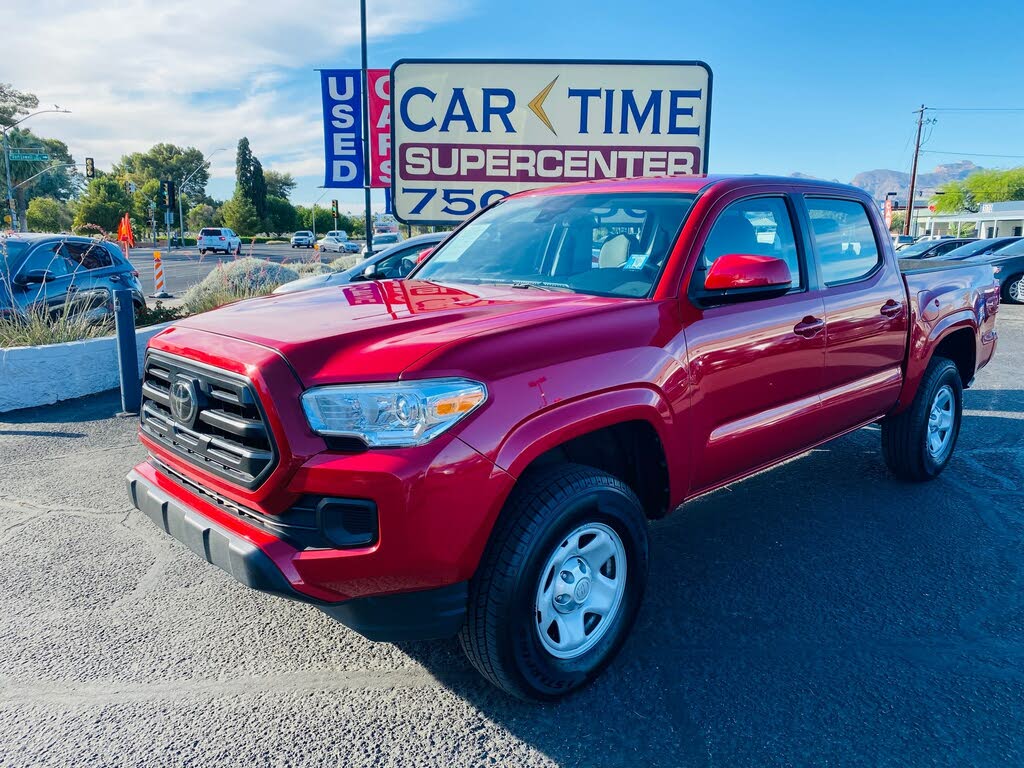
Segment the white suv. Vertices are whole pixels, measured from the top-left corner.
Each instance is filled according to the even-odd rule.
[[[315,241],[314,234],[310,231],[297,231],[291,238],[291,248],[304,247],[313,248]]]
[[[225,254],[241,255],[241,238],[228,228],[202,228],[197,239],[197,244],[200,254],[221,251]]]

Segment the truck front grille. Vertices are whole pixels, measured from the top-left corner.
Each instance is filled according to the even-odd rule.
[[[261,406],[251,383],[241,376],[161,353],[151,352],[146,356],[142,386],[141,428],[146,434],[173,454],[217,476],[248,489],[256,488],[269,474],[276,463],[277,452]]]

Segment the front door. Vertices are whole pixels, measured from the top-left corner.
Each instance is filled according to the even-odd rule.
[[[695,442],[691,492],[702,491],[799,450],[821,439],[818,421],[819,394],[823,385],[825,352],[824,303],[802,245],[796,236],[793,202],[780,194],[726,200],[714,213],[687,288],[689,303],[699,308],[696,317],[684,329],[693,392],[689,417]],[[730,303],[703,288],[706,271],[717,258],[727,254],[753,254],[782,258],[790,267],[792,286],[785,295]]]

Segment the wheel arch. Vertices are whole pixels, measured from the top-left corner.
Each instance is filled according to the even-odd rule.
[[[680,455],[685,445],[673,423],[672,412],[659,393],[649,388],[638,387],[595,395],[547,409],[517,426],[499,448],[496,463],[517,480],[530,469],[560,463],[571,463],[594,467],[613,475],[629,485],[641,500],[648,518],[663,517],[673,506],[673,500],[681,498],[684,480],[670,470],[680,464]]]

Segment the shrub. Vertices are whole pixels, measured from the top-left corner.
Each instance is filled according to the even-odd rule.
[[[183,298],[183,310],[185,314],[194,314],[207,311],[234,301],[266,295],[279,285],[298,278],[298,273],[290,267],[267,261],[248,257],[220,266],[211,272],[199,283],[188,289]]]
[[[294,262],[287,265],[298,273],[300,277],[304,277],[322,274],[334,273],[336,270],[329,265],[318,262]]]
[[[169,322],[179,319],[183,316],[182,309],[175,307],[165,307],[162,302],[158,300],[152,308],[148,306],[136,311],[135,325],[139,328]]]
[[[329,265],[332,270],[338,272],[344,271],[350,269],[363,260],[361,256],[352,254],[354,255],[347,255],[334,259]]]

